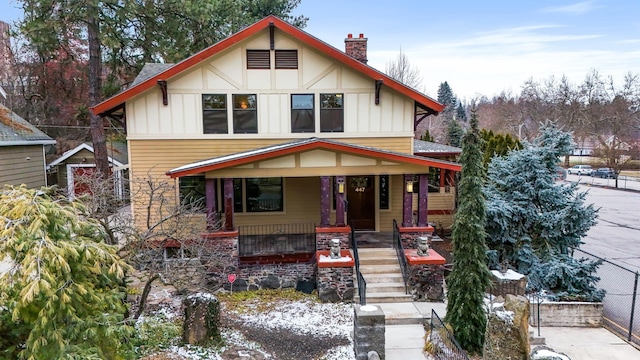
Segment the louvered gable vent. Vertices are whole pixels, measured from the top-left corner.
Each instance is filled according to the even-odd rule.
[[[247,69],[270,69],[270,50],[247,50]]]
[[[298,69],[298,54],[297,50],[275,50],[275,69]]]

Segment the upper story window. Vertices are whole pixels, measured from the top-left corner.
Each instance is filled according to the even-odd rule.
[[[344,117],[343,94],[320,94],[320,132],[344,132]]]
[[[257,116],[257,102],[255,94],[233,94],[233,133],[258,133]]]
[[[295,133],[306,132],[315,132],[315,122],[314,99],[314,94],[291,94],[291,131]]]
[[[275,50],[275,69],[298,69],[298,50]]]
[[[247,69],[270,69],[270,50],[247,50],[246,56],[247,62]]]
[[[206,134],[213,134],[228,133],[227,97],[226,94],[202,94],[203,114],[203,132]]]

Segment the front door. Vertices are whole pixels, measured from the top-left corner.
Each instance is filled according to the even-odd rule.
[[[355,230],[375,230],[375,197],[374,176],[350,176],[346,178],[347,188],[347,214],[348,224]]]

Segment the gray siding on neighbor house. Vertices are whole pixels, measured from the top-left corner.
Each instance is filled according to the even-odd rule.
[[[43,154],[43,145],[26,145],[22,146],[0,146],[0,187],[6,184],[15,185],[25,184],[30,188],[38,188],[46,185],[45,168]]]

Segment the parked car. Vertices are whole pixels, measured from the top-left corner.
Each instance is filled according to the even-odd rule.
[[[589,165],[576,165],[568,169],[568,173],[570,174],[585,175],[591,175],[593,171],[592,167]]]
[[[614,179],[618,176],[612,168],[598,168],[598,169],[593,172],[592,171],[592,176],[602,178],[607,178]]]

